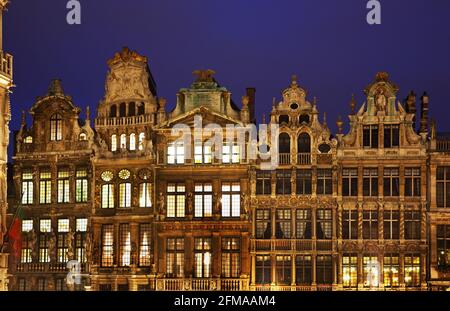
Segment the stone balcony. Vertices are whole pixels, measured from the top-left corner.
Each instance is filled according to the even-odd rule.
[[[156,290],[159,291],[215,291],[213,290],[222,291],[236,291],[249,290],[249,278],[165,278],[161,279],[156,279]]]
[[[333,251],[333,240],[317,240],[305,239],[307,240],[299,239],[255,239],[251,241],[251,251],[302,251]]]
[[[112,127],[122,126],[139,125],[148,125],[154,123],[154,115],[150,114],[144,114],[146,115],[141,115],[122,117],[113,117],[95,118],[95,128]]]

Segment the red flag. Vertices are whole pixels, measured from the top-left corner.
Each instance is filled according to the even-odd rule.
[[[19,258],[20,256],[22,245],[22,225],[23,213],[21,207],[19,206],[15,216],[9,230],[8,236],[11,248],[11,252],[14,258]]]

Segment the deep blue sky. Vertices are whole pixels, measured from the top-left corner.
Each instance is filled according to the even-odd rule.
[[[419,96],[426,90],[431,98],[431,115],[437,119],[438,131],[450,130],[448,114],[450,110],[450,0],[382,0],[382,25],[372,27],[366,23],[366,0],[272,0],[228,0],[224,1],[208,0],[82,0],[82,26],[71,26],[66,23],[66,0],[13,0],[4,19],[5,38],[4,49],[14,55],[14,81],[17,86],[12,97],[13,131],[20,126],[20,111],[31,107],[36,97],[45,94],[50,79],[57,77],[62,79],[66,92],[73,96],[75,103],[83,108],[88,104],[94,109],[103,95],[107,60],[125,45],[149,57],[150,67],[158,86],[158,95],[167,98],[171,107],[175,103],[177,89],[189,86],[193,79],[191,72],[200,68],[216,70],[216,80],[233,92],[233,100],[239,104],[246,87],[257,87],[257,112],[259,116],[270,111],[273,97],[280,98],[280,91],[289,85],[291,74],[297,74],[301,85],[305,87],[310,99],[317,95],[319,112],[328,114],[328,124],[334,129],[338,113],[345,117],[349,111],[348,102],[354,92],[360,106],[364,99],[363,88],[372,81],[377,71],[387,71],[400,88],[399,99],[403,100],[412,88]]]

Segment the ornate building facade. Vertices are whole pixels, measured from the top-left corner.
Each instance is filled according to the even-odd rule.
[[[10,106],[9,93],[12,86],[13,60],[12,56],[3,50],[3,33],[2,28],[3,22],[2,20],[4,11],[9,1],[7,0],[1,0],[0,3],[0,291],[7,290],[8,286],[8,255],[6,252],[4,241],[4,236],[7,232],[6,214],[8,206],[7,199],[7,167],[8,159],[7,150],[9,143],[9,123],[11,115]]]
[[[28,128],[24,116],[21,128],[17,133],[13,160],[15,193],[9,213],[23,212],[21,255],[10,259],[10,290],[285,290],[420,290],[449,288],[448,253],[447,169],[450,177],[450,144],[436,133],[435,124],[428,128],[428,95],[421,97],[420,122],[416,131],[416,99],[412,92],[405,101],[398,101],[398,89],[385,73],[378,73],[374,81],[365,89],[366,101],[358,110],[352,99],[348,134],[342,134],[343,122],[338,120],[339,133],[333,136],[324,117],[320,119],[316,100],[311,101],[295,77],[282,93],[282,101],[274,103],[268,124],[279,130],[252,138],[247,132],[255,123],[255,89],[247,89],[240,108],[231,99],[231,92],[217,82],[211,70],[194,72],[196,79],[189,88],[180,89],[175,107],[168,112],[165,99],[158,96],[147,58],[125,48],[109,61],[104,96],[98,106],[94,123],[91,128],[89,107],[84,120],[80,116],[80,110],[63,90],[60,80],[52,81],[47,94],[38,98],[30,110],[34,122]],[[277,165],[268,169],[261,157],[250,157],[254,145],[262,156],[264,148],[276,156]]]

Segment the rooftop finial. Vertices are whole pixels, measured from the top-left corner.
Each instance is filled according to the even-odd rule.
[[[60,79],[53,79],[50,84],[47,95],[64,95],[64,90],[63,92],[62,84]]]
[[[207,70],[197,70],[193,71],[193,75],[197,76],[196,82],[214,82],[214,78],[213,77],[215,73],[216,72],[210,69],[209,69]]]
[[[22,110],[22,120],[21,125],[24,126],[26,125],[26,115],[25,110]]]
[[[336,123],[336,124],[338,128],[338,134],[342,134],[343,126],[343,122],[341,118],[341,115],[339,115],[337,120]]]
[[[264,113],[262,116],[262,124],[266,124],[266,116]]]
[[[326,113],[327,112],[324,112],[323,117],[323,125],[326,126],[327,126]]]
[[[356,103],[354,94],[352,94],[351,101],[350,100],[350,105],[351,113],[352,115],[356,113],[355,112]]]
[[[291,77],[291,85],[293,86],[295,85],[296,87],[298,79],[297,75],[293,74]]]

